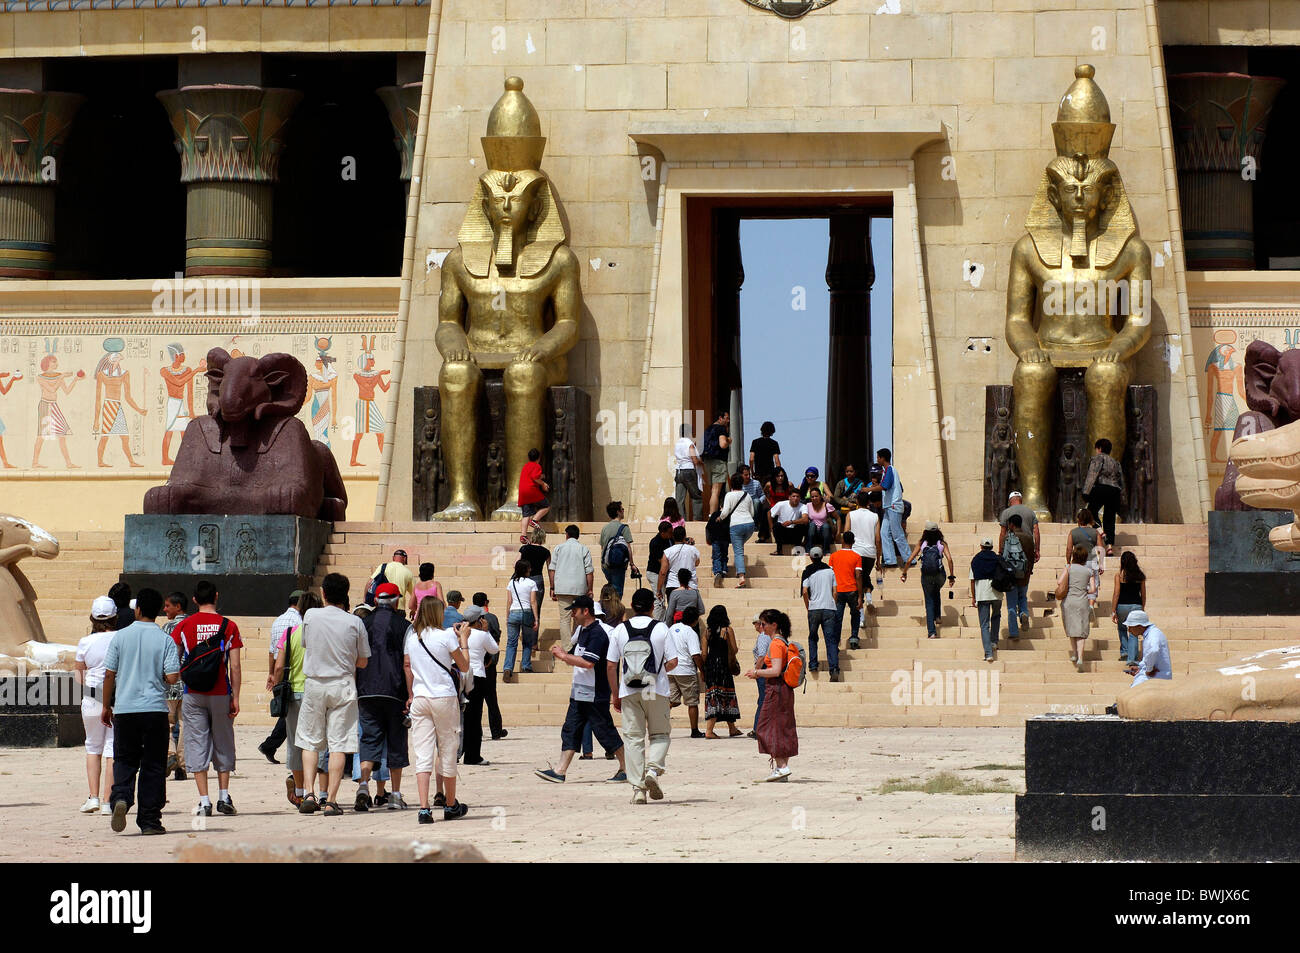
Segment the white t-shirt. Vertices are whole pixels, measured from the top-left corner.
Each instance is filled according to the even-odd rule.
[[[699,636],[695,628],[679,622],[672,625],[669,630],[676,648],[678,663],[671,674],[688,676],[696,674],[696,668],[692,656],[700,653],[701,649]]]
[[[537,591],[537,585],[531,578],[525,577],[517,579],[512,579],[508,584],[508,589],[510,596],[509,610],[532,611],[531,595]]]
[[[848,513],[848,530],[854,534],[855,539],[853,547],[853,551],[859,555],[874,558],[878,555],[875,546],[875,535],[879,522],[879,515],[870,509],[864,508],[859,508]]]
[[[836,610],[835,594],[836,588],[836,579],[835,574],[828,564],[823,563],[824,568],[810,574],[802,581],[802,589],[809,594],[808,610]]]
[[[771,517],[774,523],[782,524],[789,521],[793,521],[798,519],[803,515],[804,503],[800,503],[797,508],[792,506],[788,499],[779,501],[771,510]]]
[[[700,554],[697,548],[686,543],[679,543],[669,547],[665,550],[664,555],[668,562],[668,572],[664,582],[665,589],[676,588],[678,584],[678,572],[683,568],[691,570],[691,588],[698,588],[698,581],[697,568],[700,558]]]
[[[501,650],[498,641],[492,637],[490,631],[475,628],[471,628],[467,647],[471,673],[478,678],[486,678],[485,657],[488,654],[496,655]],[[418,643],[414,648],[419,651]]]
[[[455,671],[456,665],[451,653],[459,649],[459,641],[452,629],[426,629],[421,633],[425,649],[421,647],[419,638],[412,627],[407,634],[404,651],[409,660],[413,676],[412,693],[414,697],[456,697],[459,693],[450,676],[430,658],[430,654],[448,669]]]
[[[753,499],[744,489],[729,491],[724,499],[721,509],[721,513],[729,518],[728,525],[741,526],[754,523]]]
[[[79,641],[75,657],[76,661],[84,663],[86,667],[84,684],[89,688],[97,688],[102,686],[106,670],[105,659],[111,642],[115,634],[114,630],[87,635]]]
[[[674,447],[674,454],[676,469],[694,469],[695,465],[691,456],[698,454],[692,438],[682,437],[677,440]]]
[[[664,665],[668,658],[676,656],[676,650],[673,646],[668,626],[647,616],[637,616],[629,624],[639,633],[649,626],[651,647],[655,658],[659,665],[656,684],[656,694],[667,698],[670,694],[669,678]],[[627,642],[628,633],[623,624],[613,628],[610,634],[610,644],[607,660],[614,663],[618,672],[619,697],[624,698],[640,693],[640,689],[627,687],[621,684],[621,661],[623,650]]]

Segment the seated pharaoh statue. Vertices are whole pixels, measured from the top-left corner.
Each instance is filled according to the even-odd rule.
[[[1051,520],[1047,483],[1055,417],[1058,369],[1082,369],[1087,402],[1087,447],[1104,437],[1111,441],[1113,458],[1123,460],[1126,432],[1125,403],[1130,374],[1129,362],[1150,338],[1150,251],[1140,237],[1118,168],[1108,157],[1114,130],[1107,101],[1093,80],[1094,67],[1082,64],[1075,69],[1076,78],[1061,101],[1053,129],[1057,156],[1047,165],[1026,221],[1027,232],[1013,248],[1007,294],[1006,341],[1019,359],[1013,376],[1016,447],[1024,500],[1042,519]]]
[[[458,245],[444,260],[435,342],[443,360],[438,383],[442,410],[441,440],[449,492],[449,505],[432,517],[437,520],[480,520],[474,477],[486,456],[480,442],[478,413],[485,377],[503,380],[506,403],[505,503],[491,514],[493,519],[519,519],[518,484],[530,449],[544,447],[545,433],[543,416],[547,387],[566,383],[567,353],[576,344],[582,304],[578,259],[565,243],[567,239],[547,177],[539,168],[545,144],[536,110],[523,93],[523,80],[511,76],[490,114],[483,146],[488,168],[479,179],[459,233]]]

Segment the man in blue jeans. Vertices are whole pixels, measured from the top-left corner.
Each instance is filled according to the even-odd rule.
[[[609,584],[613,585],[622,599],[627,569],[632,568],[634,577],[638,574],[631,555],[632,535],[628,526],[624,521],[625,516],[622,501],[611,501],[606,508],[610,521],[603,527],[599,538],[602,569]],[[621,536],[626,545],[619,545],[616,553],[611,550],[610,543],[617,536]],[[615,563],[610,563],[611,556],[615,558]]]
[[[818,671],[818,629],[825,639],[827,660],[832,681],[840,682],[839,657],[839,633],[836,626],[835,574],[829,565],[824,562],[822,548],[814,546],[810,551],[811,563],[804,570],[801,586],[802,597],[808,614],[809,636],[808,660],[810,673]]]
[[[1020,629],[1029,627],[1028,588],[1034,562],[1034,541],[1032,535],[1024,529],[1021,515],[1013,514],[1008,517],[1003,540],[1002,556],[1013,568],[1024,567],[1024,571],[1016,573],[1016,585],[1006,593],[1008,608],[1008,632],[1010,640],[1019,641]]]
[[[902,497],[903,487],[896,470],[891,464],[892,454],[888,448],[880,448],[877,452],[877,463],[882,469],[880,481],[867,487],[868,492],[880,492],[882,496],[882,519],[880,531],[882,545],[878,567],[877,585],[883,584],[883,568],[888,567],[902,568],[911,552],[903,527],[904,502]]]

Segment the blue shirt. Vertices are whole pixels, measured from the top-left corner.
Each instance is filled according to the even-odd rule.
[[[448,605],[444,608],[443,619],[443,627],[449,629],[456,624],[463,621],[463,616],[457,608]]]
[[[902,499],[903,488],[900,480],[896,478],[896,471],[891,465],[886,468],[881,480],[880,485],[884,492],[883,496],[884,508],[900,512],[903,510]]]
[[[761,506],[766,502],[765,492],[761,484],[756,479],[752,479],[743,485],[745,492],[750,496],[754,503]]]
[[[1142,637],[1143,656],[1139,664],[1140,669],[1131,684],[1135,686],[1152,678],[1172,679],[1171,661],[1167,639],[1161,630],[1153,625],[1147,627]]]
[[[104,662],[106,670],[116,673],[114,713],[121,714],[167,712],[167,684],[163,675],[179,673],[180,664],[176,643],[155,622],[138,620],[131,625],[117,632],[109,648]]]

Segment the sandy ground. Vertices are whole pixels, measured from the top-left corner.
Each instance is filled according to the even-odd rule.
[[[605,783],[617,764],[600,759],[574,762],[565,785],[542,782],[531,772],[558,757],[558,729],[517,728],[500,742],[484,742],[490,767],[461,767],[461,797],[472,809],[463,820],[418,827],[415,811],[355,814],[350,807],[357,786],[345,780],[338,799],[347,812],[340,819],[298,815],[284,799],[284,767],[269,764],[255,751],[265,729],[244,727],[237,730],[241,761],[230,786],[239,816],[191,817],[197,796],[193,781],[168,782],[167,837],[139,837],[132,817],[124,834],[112,834],[108,818],[77,814],[86,792],[83,749],[0,749],[0,862],[171,860],[182,846],[203,838],[230,844],[299,839],[312,844],[367,836],[405,843],[416,837],[470,842],[493,861],[598,860],[1011,861],[1015,852],[1013,794],[879,793],[882,783],[894,778],[921,782],[947,770],[965,779],[1024,790],[1022,728],[817,728],[800,731],[801,751],[788,784],[756,784],[769,767],[751,740],[693,740],[675,729],[663,786],[666,798],[643,807],[631,805],[629,785]],[[402,783],[410,802],[417,802],[414,775]]]

